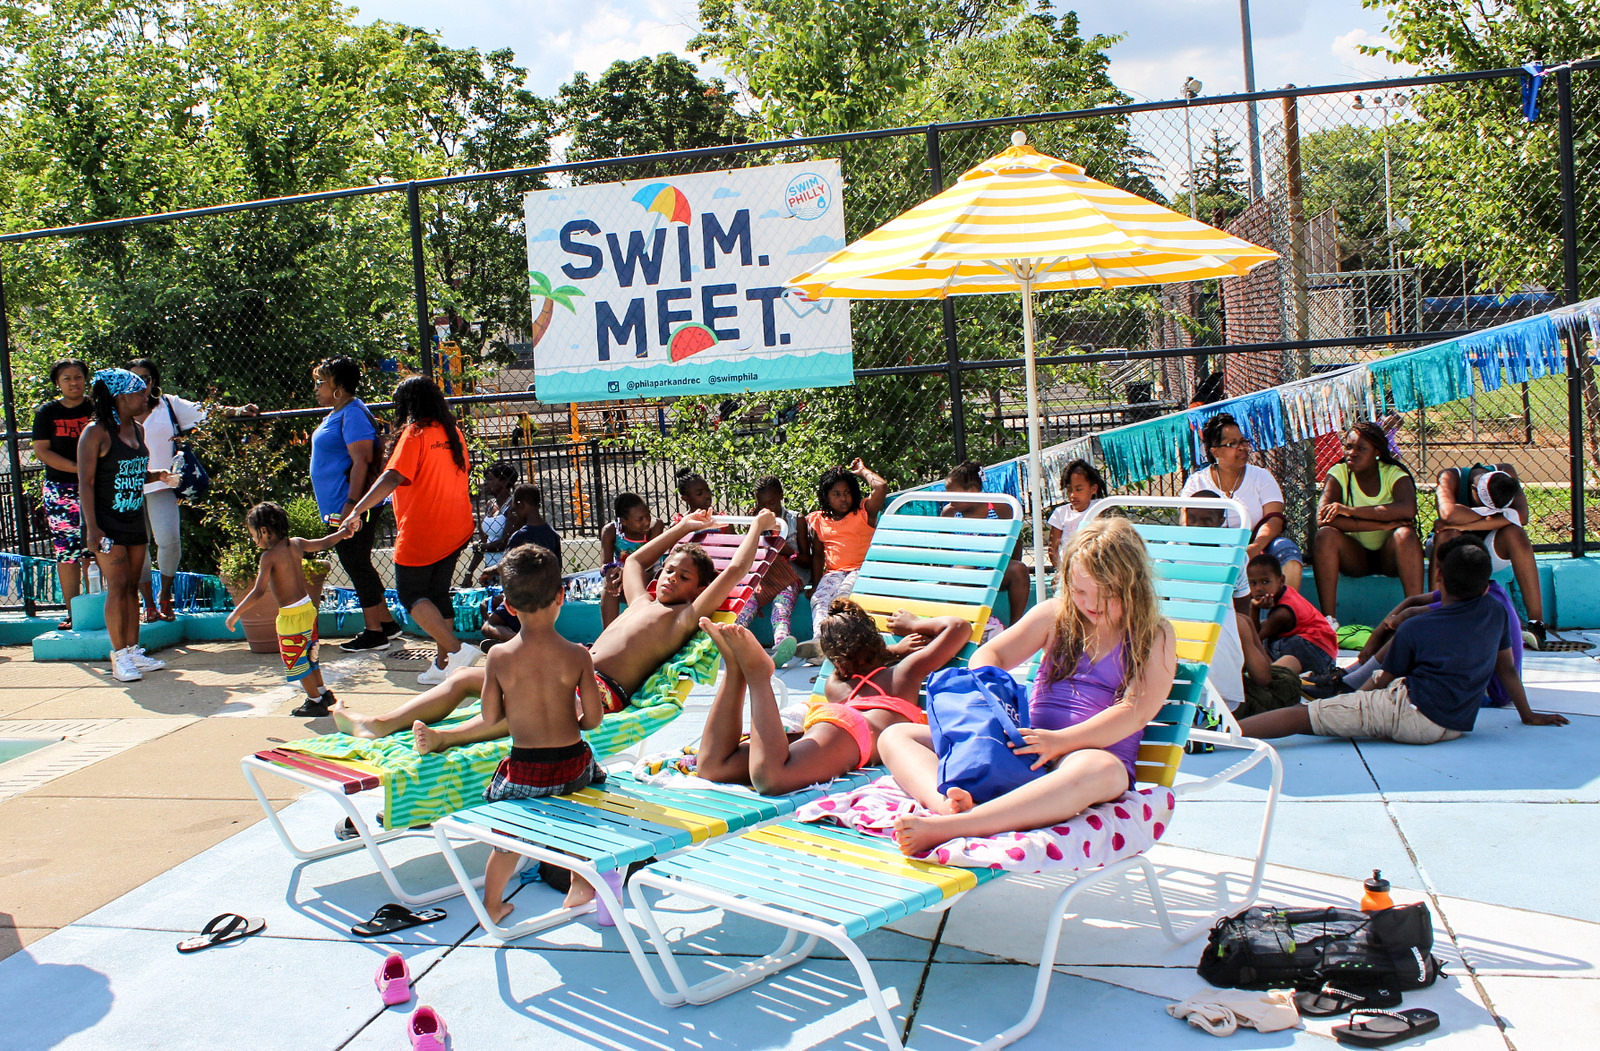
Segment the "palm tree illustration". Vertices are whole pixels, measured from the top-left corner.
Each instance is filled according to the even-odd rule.
[[[570,311],[576,313],[572,300],[575,296],[583,296],[584,292],[576,286],[568,285],[553,289],[549,279],[544,273],[529,270],[530,295],[543,298],[543,304],[532,326],[530,342],[531,346],[536,346],[548,329],[553,315],[554,306],[558,303]]]

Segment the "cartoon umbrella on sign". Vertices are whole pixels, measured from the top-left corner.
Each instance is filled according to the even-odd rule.
[[[641,189],[632,199],[648,211],[660,214],[668,220],[688,224],[692,217],[692,210],[686,197],[680,190],[666,183],[652,183]]]

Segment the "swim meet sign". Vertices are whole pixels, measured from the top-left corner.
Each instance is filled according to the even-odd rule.
[[[838,160],[820,161],[539,191],[524,196],[537,398],[550,403],[816,387],[852,383],[853,361],[848,303],[842,300],[811,301],[782,285],[786,278],[812,269],[845,244]]]

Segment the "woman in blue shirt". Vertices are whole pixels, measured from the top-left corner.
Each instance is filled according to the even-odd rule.
[[[383,465],[373,463],[379,451],[377,424],[362,400],[354,396],[360,382],[361,368],[351,357],[327,358],[312,370],[318,405],[332,410],[312,434],[310,475],[320,514],[331,527],[337,528]],[[348,652],[387,649],[402,631],[386,607],[384,583],[372,564],[371,552],[375,531],[366,527],[336,544],[334,548],[363,608],[364,630],[339,647]],[[369,512],[363,524],[369,526],[375,511]]]

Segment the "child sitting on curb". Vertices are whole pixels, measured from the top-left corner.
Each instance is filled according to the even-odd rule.
[[[1531,711],[1513,662],[1509,624],[1502,605],[1486,593],[1491,571],[1490,559],[1482,545],[1462,537],[1443,546],[1440,552],[1442,588],[1440,608],[1423,611],[1400,624],[1370,688],[1250,717],[1240,723],[1245,736],[1267,739],[1306,733],[1332,737],[1386,739],[1409,744],[1428,744],[1453,739],[1471,730],[1491,676],[1499,678],[1525,725],[1564,725],[1569,721],[1561,714]]]
[[[330,549],[343,537],[335,533],[317,540],[288,536],[289,524],[285,510],[274,502],[259,503],[247,513],[246,524],[252,540],[262,549],[258,575],[252,587],[225,620],[230,633],[239,621],[243,609],[268,590],[279,607],[276,628],[287,681],[301,684],[308,698],[290,713],[293,717],[314,718],[327,717],[338,700],[324,685],[318,660],[318,610],[307,592],[302,562],[306,553]]]

